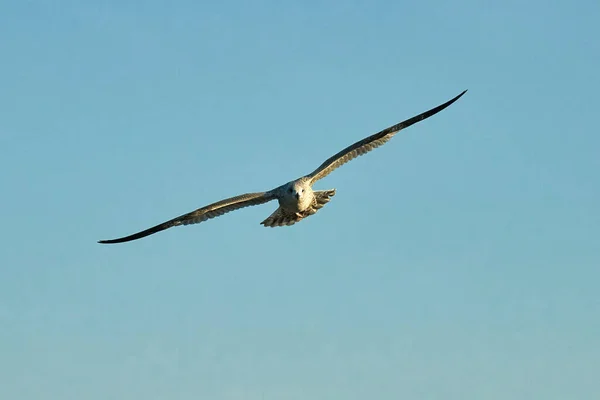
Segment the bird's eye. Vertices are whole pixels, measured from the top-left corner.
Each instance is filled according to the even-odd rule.
[[[288,191],[290,192],[288,193],[290,193],[294,192],[293,191],[292,187],[291,189],[290,187]]]

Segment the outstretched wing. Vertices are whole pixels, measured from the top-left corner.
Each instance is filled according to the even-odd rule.
[[[311,185],[318,180],[323,178],[339,167],[351,160],[372,150],[384,144],[388,141],[397,133],[401,130],[427,118],[441,111],[459,99],[467,90],[447,102],[430,110],[387,128],[381,131],[355,143],[336,154],[328,159],[314,171],[306,176],[311,180]]]
[[[237,196],[222,200],[178,217],[148,229],[125,237],[109,240],[102,240],[98,242],[105,244],[120,243],[135,240],[175,226],[194,224],[202,222],[222,215],[231,211],[250,206],[262,204],[277,198],[272,192],[260,192],[258,193],[250,193]]]

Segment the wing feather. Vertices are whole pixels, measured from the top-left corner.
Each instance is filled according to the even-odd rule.
[[[396,133],[441,111],[459,99],[467,91],[465,90],[457,96],[445,103],[432,109],[383,130],[351,145],[329,158],[314,171],[307,176],[310,180],[312,184],[318,180],[324,178],[334,170],[351,160],[368,152],[388,142]]]
[[[116,239],[99,241],[99,243],[106,244],[120,243],[135,240],[175,226],[201,223],[209,219],[217,217],[229,212],[246,207],[262,204],[272,200],[276,198],[272,192],[260,192],[256,193],[249,193],[225,199],[198,209],[145,230],[128,236]]]

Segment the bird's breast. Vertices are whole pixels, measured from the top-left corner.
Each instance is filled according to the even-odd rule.
[[[307,195],[298,199],[293,196],[289,196],[287,195],[280,198],[279,202],[280,206],[291,212],[300,212],[305,210],[311,206],[312,202],[312,195]]]

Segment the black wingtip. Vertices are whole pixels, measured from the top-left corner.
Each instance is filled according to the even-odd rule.
[[[468,90],[469,89],[466,89],[463,91],[458,95],[454,98],[447,102],[446,104],[450,105],[451,104],[457,100],[465,94]]]
[[[107,240],[100,240],[96,243],[103,244],[113,244],[122,243],[138,239],[142,237],[148,236],[149,234],[142,235],[136,234],[134,235],[133,235],[122,238]]]
[[[151,228],[145,230],[128,236],[115,239],[107,240],[101,240],[97,242],[100,244],[111,244],[122,243],[131,241],[139,239],[169,228],[176,225],[174,221],[178,219],[174,219],[155,226]]]
[[[435,108],[435,109],[439,109],[439,112],[440,111],[445,108],[457,101],[460,98],[469,90],[467,89],[466,89],[456,96],[450,100],[443,104]],[[442,108],[440,109],[438,108]]]
[[[115,240],[101,240],[97,241],[97,243],[102,244],[109,244],[120,243],[124,241],[117,239],[113,239]]]
[[[455,102],[467,92],[467,90],[465,90],[458,95],[444,103],[440,105],[422,113],[397,124],[389,127],[374,135],[369,138],[369,139],[381,137],[393,133],[397,133],[397,132],[434,115],[443,110],[451,105]]]

